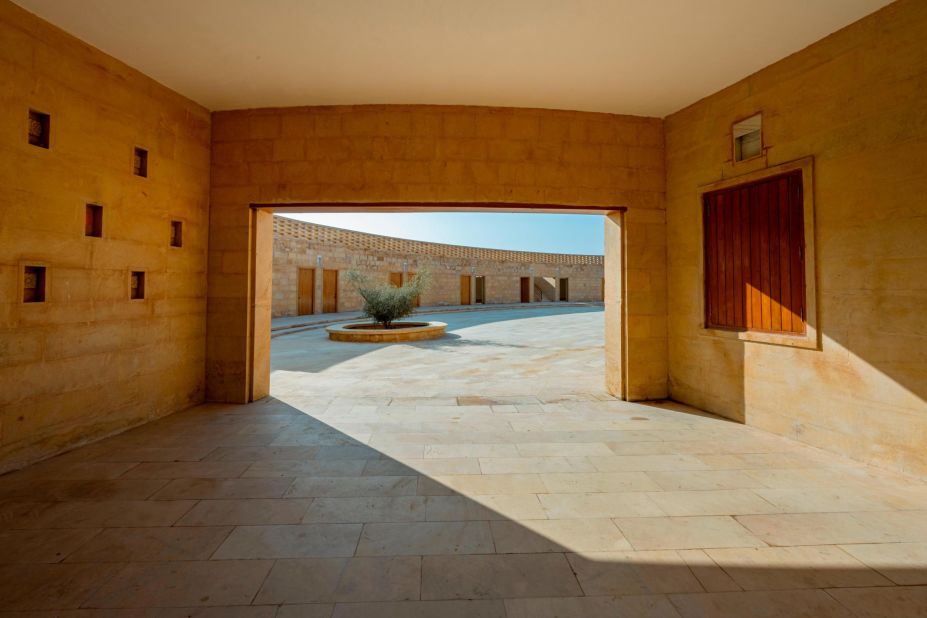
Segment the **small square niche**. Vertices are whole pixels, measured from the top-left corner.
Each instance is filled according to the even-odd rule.
[[[103,207],[96,204],[87,204],[85,216],[85,236],[98,238],[102,237],[103,217]]]
[[[44,302],[46,293],[46,267],[42,266],[27,266],[24,267],[23,286],[23,303],[29,303]]]
[[[145,272],[141,271],[132,271],[130,274],[130,299],[135,300],[140,300],[145,298]]]
[[[183,222],[176,220],[172,220],[171,224],[170,247],[182,247],[183,243]]]
[[[50,115],[34,110],[29,110],[28,131],[28,144],[47,149],[49,149]]]
[[[744,161],[761,155],[763,146],[762,141],[762,115],[758,113],[746,119],[734,123],[732,127],[734,162]]]
[[[148,177],[148,151],[142,148],[137,147],[134,149],[133,172],[136,176],[144,177]]]

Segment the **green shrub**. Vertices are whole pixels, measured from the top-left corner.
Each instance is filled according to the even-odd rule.
[[[400,287],[395,287],[388,283],[375,283],[370,281],[368,277],[356,271],[349,271],[346,276],[348,281],[363,299],[364,303],[362,310],[364,314],[387,329],[391,328],[393,322],[414,313],[416,298],[422,294],[430,285],[431,281],[430,272],[426,269],[421,269],[411,281]]]

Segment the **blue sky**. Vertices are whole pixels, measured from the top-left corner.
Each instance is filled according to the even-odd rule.
[[[389,236],[435,242],[504,249],[577,254],[604,254],[604,224],[602,215],[512,213],[313,213],[309,214],[288,214],[284,216],[320,224]]]

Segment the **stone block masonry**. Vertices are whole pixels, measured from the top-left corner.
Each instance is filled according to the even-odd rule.
[[[209,111],[10,3],[0,2],[0,201],[0,472],[200,403],[204,398],[210,116]],[[171,246],[172,220],[183,224],[182,246]],[[31,139],[34,117],[44,118],[45,139]],[[24,303],[24,285],[38,283],[45,290]],[[135,164],[136,148],[147,152],[146,177]]]
[[[273,317],[298,315],[300,311],[299,269],[312,269],[314,300],[312,313],[323,312],[320,287],[322,275],[320,270],[359,271],[375,281],[389,282],[391,274],[398,281],[408,280],[409,276],[427,267],[432,272],[432,285],[421,298],[422,307],[466,304],[461,292],[461,275],[486,277],[485,304],[522,302],[522,278],[529,278],[529,300],[542,300],[539,290],[545,285],[554,289],[543,300],[603,301],[604,256],[559,254],[513,251],[414,241],[346,230],[276,216],[274,220]],[[354,311],[360,309],[362,301],[344,277],[339,276],[336,311]],[[567,281],[560,295],[562,279]],[[304,301],[304,314],[309,312]]]

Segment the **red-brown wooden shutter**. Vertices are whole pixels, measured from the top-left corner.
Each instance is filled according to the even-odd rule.
[[[705,270],[706,326],[714,328],[794,333],[805,333],[804,231],[801,171],[797,171],[759,181],[704,194],[703,203]]]

